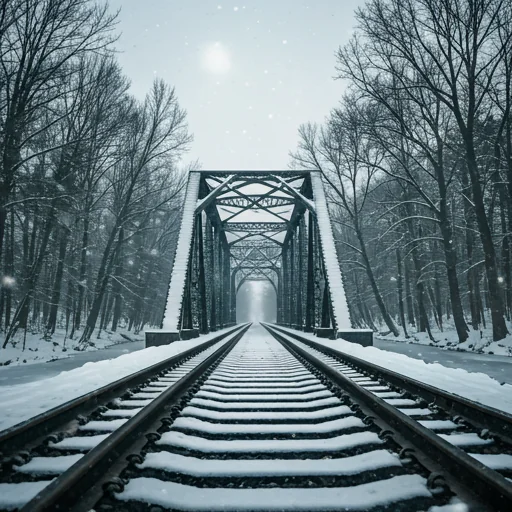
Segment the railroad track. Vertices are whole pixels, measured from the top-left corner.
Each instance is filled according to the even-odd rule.
[[[220,346],[212,346],[144,387],[84,417],[79,426],[14,456],[3,461],[10,495],[27,495],[21,486],[40,485],[43,489],[33,499],[11,504],[25,511],[93,511],[160,512],[166,510],[275,510],[342,510],[459,512],[465,510],[512,510],[512,489],[507,468],[493,468],[478,461],[475,455],[495,455],[506,461],[510,451],[506,436],[469,431],[472,425],[443,417],[443,409],[430,410],[422,400],[366,375],[316,347],[290,337],[288,331],[256,325],[236,332]],[[440,436],[467,434],[475,441],[468,453]],[[451,447],[444,459],[438,459],[439,445]],[[480,473],[471,473],[464,464],[475,462]],[[403,411],[428,409],[430,414],[412,415]],[[5,500],[5,489],[0,482],[0,509]],[[419,435],[426,430],[426,440]],[[471,508],[462,508],[461,501]]]

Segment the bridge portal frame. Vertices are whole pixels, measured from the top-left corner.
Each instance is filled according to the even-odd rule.
[[[232,326],[236,321],[236,294],[243,281],[266,279],[271,283],[277,294],[277,324],[332,338],[338,332],[352,331],[321,177],[319,171],[216,171],[200,170],[189,174],[180,232],[167,303],[161,330],[153,333],[167,334],[165,340],[185,339]],[[334,281],[335,293],[333,297],[330,281]]]

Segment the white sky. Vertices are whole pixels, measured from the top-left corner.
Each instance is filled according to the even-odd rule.
[[[139,99],[144,96],[156,75],[175,86],[181,107],[187,110],[189,127],[195,138],[186,161],[199,159],[204,169],[286,169],[289,161],[288,153],[296,147],[298,126],[305,121],[322,121],[339,100],[343,91],[343,83],[334,80],[336,49],[348,41],[355,23],[353,12],[363,0],[246,0],[238,2],[217,0],[110,0],[111,9],[121,8],[119,28],[123,35],[117,44],[121,65],[132,81],[132,91]]]

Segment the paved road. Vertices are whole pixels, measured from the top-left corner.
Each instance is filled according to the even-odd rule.
[[[448,350],[427,345],[390,341],[386,340],[374,339],[374,346],[380,349],[403,354],[414,358],[423,360],[428,363],[432,363],[437,362],[447,367],[458,368],[462,368],[470,372],[475,372],[484,373],[499,381],[500,383],[504,382],[512,384],[512,357]]]
[[[92,362],[115,358],[121,355],[138,350],[143,349],[145,344],[144,341],[137,341],[119,344],[100,350],[80,353],[71,355],[67,358],[49,362],[45,362],[14,366],[0,367],[0,386],[19,384],[50,378],[64,371],[68,371],[81,366],[88,362]]]

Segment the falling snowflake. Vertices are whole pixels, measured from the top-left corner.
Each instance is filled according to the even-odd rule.
[[[16,279],[14,277],[6,275],[4,275],[1,280],[1,283],[4,288],[10,288],[14,287],[16,283]]]
[[[273,114],[268,114],[268,118],[271,119],[273,118]]]
[[[233,9],[235,12],[239,10],[239,9],[236,5]]]
[[[287,40],[283,40],[282,43],[284,45],[288,44],[287,43]]]

